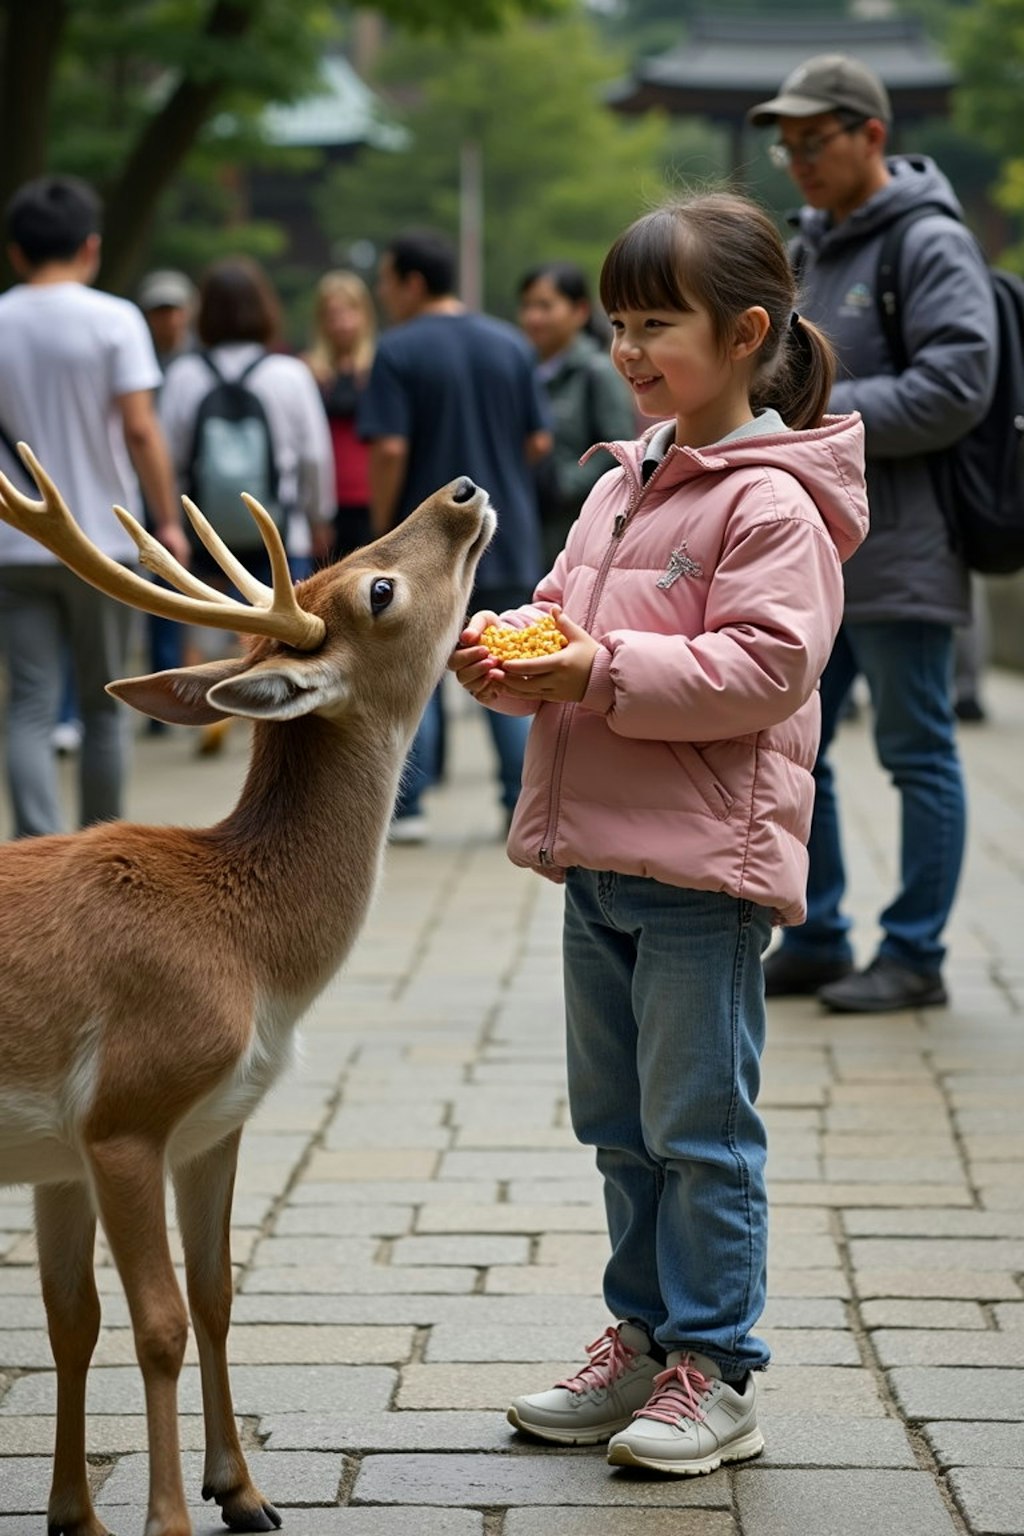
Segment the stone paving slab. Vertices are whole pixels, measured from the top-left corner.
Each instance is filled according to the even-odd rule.
[[[736,1501],[744,1536],[861,1536],[957,1536],[957,1529],[934,1481],[927,1473],[915,1471],[874,1470],[870,1471],[812,1470],[777,1471],[754,1467],[735,1473]]]
[[[859,1310],[863,1326],[869,1330],[892,1328],[955,1330],[976,1330],[990,1328],[989,1320],[980,1303],[972,1301],[927,1301],[886,1298],[862,1302]]]
[[[873,1336],[873,1343],[882,1367],[919,1365],[950,1366],[968,1366],[1024,1369],[1024,1333],[1017,1333],[935,1330],[918,1332],[911,1330],[879,1330]]]
[[[1014,1468],[1024,1472],[1024,1434],[1019,1423],[971,1423],[938,1421],[924,1424],[922,1429],[940,1467],[945,1468],[961,1466]]]
[[[345,1467],[343,1458],[332,1453],[246,1451],[246,1457],[253,1480],[270,1502],[283,1507],[294,1505],[329,1505],[337,1502]],[[120,1458],[94,1501],[99,1513],[127,1505],[145,1508],[148,1489],[148,1456],[128,1455]],[[203,1482],[203,1456],[187,1452],[181,1457],[185,1490],[199,1489]],[[213,1504],[211,1510],[216,1520],[216,1508]]]
[[[991,1212],[979,1209],[933,1209],[917,1210],[848,1210],[843,1215],[843,1227],[850,1237],[880,1237],[888,1235],[903,1239],[914,1238],[934,1239],[943,1238],[965,1239],[1014,1238],[1024,1241],[1024,1214],[1015,1212]]]
[[[346,1452],[423,1451],[510,1451],[512,1431],[502,1414],[492,1411],[437,1410],[428,1412],[402,1411],[383,1413],[352,1412],[325,1416],[314,1412],[264,1416],[260,1422],[260,1434],[269,1450],[312,1450]]]
[[[87,1456],[100,1458],[145,1451],[148,1446],[145,1415],[113,1414],[102,1415],[93,1413],[87,1418],[86,1435]],[[49,1467],[55,1441],[55,1417],[42,1415],[7,1416],[0,1420],[0,1456],[45,1457],[47,1470],[44,1482],[48,1488]],[[179,1419],[179,1437],[182,1450],[194,1451],[205,1448],[202,1414],[180,1414]]]
[[[385,1367],[240,1365],[232,1369],[231,1376],[236,1414],[257,1416],[268,1403],[280,1412],[304,1410],[313,1401],[322,1408],[361,1405],[365,1411],[383,1411],[390,1403],[398,1373]],[[94,1414],[143,1413],[144,1397],[140,1373],[136,1367],[111,1367],[92,1370],[89,1379],[89,1411]],[[24,1376],[16,1380],[0,1402],[0,1435],[6,1415],[54,1414],[56,1398],[54,1371]],[[198,1368],[186,1366],[179,1381],[179,1405],[182,1413],[199,1413],[202,1407]]]
[[[1001,1468],[956,1468],[949,1473],[949,1483],[958,1506],[976,1536],[1020,1536],[1024,1528],[1024,1470],[1013,1471]]]
[[[779,1412],[771,1396],[763,1396],[763,1410],[758,1410],[766,1440],[766,1448],[757,1467],[917,1468],[917,1461],[903,1424],[889,1419],[846,1417]]]
[[[14,1454],[4,1449],[3,1477],[0,1481],[0,1513],[7,1515],[15,1513],[45,1513],[50,1486],[51,1464],[49,1456],[25,1456]]]
[[[364,1459],[352,1495],[352,1503],[417,1503],[498,1507],[536,1505],[697,1508],[730,1508],[732,1499],[725,1479],[642,1479],[609,1468],[602,1450],[571,1453],[544,1451],[528,1457],[453,1455],[370,1456]]]
[[[502,1536],[585,1536],[626,1536],[620,1509],[601,1509],[571,1510],[561,1507],[508,1509],[505,1519]],[[737,1536],[737,1527],[731,1514],[719,1511],[653,1510],[632,1509],[629,1515],[628,1536]],[[433,1529],[425,1526],[424,1535]]]
[[[892,1370],[888,1373],[893,1392],[905,1415],[912,1421],[942,1419],[1024,1421],[1024,1370],[905,1367]]]

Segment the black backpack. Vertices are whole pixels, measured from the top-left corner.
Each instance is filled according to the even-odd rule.
[[[1008,575],[1024,569],[1024,280],[1001,269],[989,269],[995,298],[998,360],[995,390],[986,415],[957,442],[928,456],[937,498],[948,525],[953,543],[970,569],[986,575]],[[905,231],[919,219],[947,209],[923,203],[892,223],[884,235],[877,268],[876,308],[892,359],[900,373],[907,367],[908,358],[902,332],[899,285],[899,262]]]
[[[197,353],[216,380],[198,405],[185,481],[188,493],[225,543],[234,550],[257,547],[262,543],[256,525],[240,496],[245,490],[264,506],[284,533],[285,516],[278,496],[278,474],[271,431],[263,404],[245,382],[268,354],[262,353],[234,380],[225,379],[207,351]]]

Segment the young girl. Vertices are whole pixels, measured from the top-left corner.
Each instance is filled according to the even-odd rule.
[[[685,1475],[759,1454],[755,1380],[770,1352],[752,1331],[764,1306],[766,1267],[765,1131],[755,1108],[765,1024],[761,959],[775,923],[801,922],[819,714],[816,690],[843,612],[841,564],[867,532],[860,418],[823,418],[833,375],[832,351],[820,333],[794,312],[794,284],[783,245],[768,216],[742,197],[713,193],[641,217],[616,241],[602,268],[601,297],[613,325],[612,357],[643,412],[665,420],[637,441],[608,444],[619,464],[596,485],[532,606],[501,617],[521,627],[551,612],[569,643],[555,655],[498,664],[478,642],[493,613],[473,615],[450,662],[463,686],[494,709],[536,713],[508,849],[513,861],[565,883],[564,962],[570,1108],[577,1137],[598,1150],[611,1244],[603,1295],[618,1323],[588,1348],[589,1363],[550,1390],[516,1399],[507,1416],[517,1428],[562,1445],[609,1442],[609,1462]]]

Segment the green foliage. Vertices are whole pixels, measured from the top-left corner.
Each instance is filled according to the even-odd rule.
[[[202,0],[73,0],[66,39],[58,64],[49,163],[90,178],[105,190],[114,183],[133,142],[181,78],[218,85],[217,107],[251,124],[255,113],[268,101],[291,101],[311,86],[322,48],[338,28],[330,5],[323,0],[251,0],[251,29],[242,45],[236,39],[204,36],[203,25],[211,7]],[[222,140],[219,158],[225,160],[232,146]]]
[[[442,46],[399,45],[391,51],[378,84],[396,99],[415,99],[405,118],[413,147],[405,154],[368,153],[330,177],[321,202],[323,220],[340,252],[362,240],[379,246],[401,228],[426,223],[456,236],[458,228],[460,147],[467,143],[479,145],[483,170],[485,304],[496,312],[511,313],[518,277],[530,264],[555,257],[577,261],[593,276],[612,238],[627,222],[665,192],[661,169],[666,143],[665,125],[654,117],[631,123],[606,110],[601,92],[620,71],[620,62],[599,49],[591,26],[580,15],[549,24],[521,26],[498,38],[476,37],[454,52]]]
[[[498,32],[522,15],[540,17],[556,15],[570,7],[572,0],[375,0],[372,9],[396,26],[413,33],[438,33],[447,36],[476,32]]]
[[[994,190],[995,201],[1020,227],[1024,216],[1024,157],[1022,153],[1022,103],[1024,99],[1024,0],[976,0],[972,7],[956,19],[951,28],[951,47],[963,81],[958,97],[958,120],[1002,161],[1001,174]],[[1000,258],[1024,273],[1024,239],[1020,241]]]
[[[158,230],[155,255],[215,251],[223,246],[210,227],[159,234],[171,218],[207,219],[222,202],[228,242],[235,248],[270,250],[281,240],[272,230],[246,227],[245,210],[230,196],[238,167],[265,154],[253,129],[266,104],[293,102],[311,88],[324,47],[339,39],[346,20],[338,0],[34,0],[0,0],[0,137],[6,152],[0,159],[0,203],[23,180],[49,169],[85,175],[106,195],[109,215],[102,282],[124,289],[149,253],[154,225]],[[518,14],[548,15],[572,0],[381,0],[378,11],[398,27],[445,36],[498,28]],[[216,116],[233,123],[233,138],[210,125]]]

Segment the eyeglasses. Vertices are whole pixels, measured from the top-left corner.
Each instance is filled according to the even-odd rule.
[[[780,169],[788,169],[794,161],[799,160],[806,164],[814,164],[830,142],[842,135],[854,131],[863,125],[858,123],[851,125],[844,125],[826,134],[809,136],[798,143],[792,145],[782,141],[773,143],[768,146],[768,155],[773,165]]]

